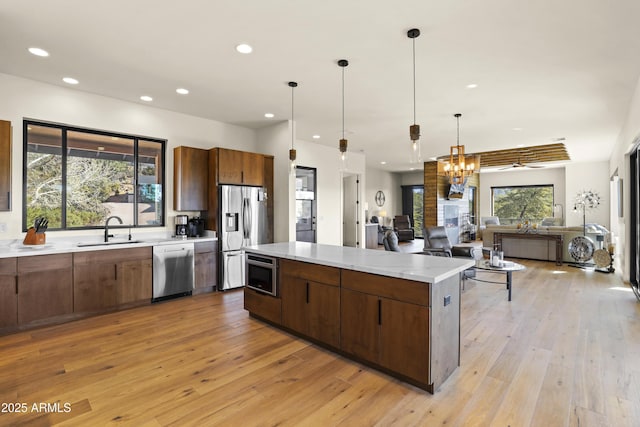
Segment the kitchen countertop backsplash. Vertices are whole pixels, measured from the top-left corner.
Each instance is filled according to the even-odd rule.
[[[121,249],[169,244],[179,242],[187,242],[212,241],[217,240],[217,232],[205,230],[205,236],[196,238],[177,238],[166,232],[133,233],[130,241],[127,232],[117,234],[109,240],[109,243],[104,243],[104,236],[95,234],[55,237],[55,233],[48,233],[45,245],[23,245],[23,238],[18,239],[0,240],[0,258],[29,256],[103,250]]]

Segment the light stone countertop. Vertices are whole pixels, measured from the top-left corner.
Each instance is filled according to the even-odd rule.
[[[109,244],[103,244],[103,238],[97,235],[64,237],[51,237],[52,232],[47,235],[47,243],[43,245],[24,245],[20,239],[0,241],[0,258],[32,256],[107,250],[123,249],[154,246],[179,243],[217,241],[217,237],[211,236],[183,239],[177,239],[165,233],[153,233],[141,234],[137,236],[134,234],[130,243],[122,234],[111,239]]]
[[[286,242],[249,246],[244,248],[246,252],[318,264],[385,276],[430,283],[436,283],[461,272],[475,265],[475,260],[471,259],[451,258],[367,249],[302,242]]]

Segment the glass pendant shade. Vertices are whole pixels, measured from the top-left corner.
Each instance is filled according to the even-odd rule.
[[[348,160],[347,151],[348,141],[345,139],[341,139],[339,143],[340,161],[340,170],[345,172],[348,168]]]
[[[410,163],[418,163],[422,162],[421,151],[421,144],[419,139],[420,135],[420,125],[410,125],[411,151]]]
[[[289,151],[290,167],[290,171],[291,175],[295,176],[296,172],[296,154],[297,154],[295,149],[290,149]]]

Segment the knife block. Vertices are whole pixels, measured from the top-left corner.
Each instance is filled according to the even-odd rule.
[[[46,242],[46,237],[45,233],[36,233],[35,228],[31,226],[28,230],[23,242],[24,245],[44,245]]]

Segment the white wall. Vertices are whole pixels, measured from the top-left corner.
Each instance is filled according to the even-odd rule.
[[[289,173],[289,163],[288,152],[290,148],[291,134],[291,121],[284,121],[261,129],[257,132],[258,142],[261,152],[274,155],[274,194],[270,196],[274,201],[274,242],[282,242],[295,241],[296,237],[295,228],[295,184],[294,179]]]
[[[342,245],[342,175],[339,169],[339,154],[337,146],[332,147],[295,139],[295,147],[297,154],[297,166],[316,168],[317,190],[317,243],[336,245]],[[274,240],[278,242],[295,241],[295,180],[290,175],[288,153],[291,142],[290,121],[258,130],[258,144],[264,153],[274,154],[274,195],[275,199],[274,212],[275,219],[274,228]],[[365,174],[365,157],[362,153],[348,152],[348,172],[360,175],[360,198],[363,199],[366,179]],[[361,210],[361,232],[360,236],[364,236],[364,209]],[[360,244],[364,245],[362,237]]]
[[[630,261],[627,255],[630,251],[629,242],[627,235],[629,229],[630,207],[629,203],[630,197],[629,160],[628,155],[631,149],[640,139],[640,79],[639,79],[631,101],[630,106],[626,120],[616,142],[612,155],[609,162],[609,175],[611,176],[617,170],[619,175],[623,180],[623,217],[620,218],[616,216],[611,218],[611,229],[614,233],[614,238],[616,243],[617,253],[615,257],[616,263],[622,270],[622,276],[625,281],[629,280],[630,269],[629,266]]]
[[[401,214],[402,209],[401,200],[400,174],[393,173],[373,168],[366,168],[366,185],[364,201],[368,204],[369,216],[379,216],[379,211],[384,210],[387,215],[385,225],[391,225],[391,221],[395,215]],[[377,191],[382,191],[385,196],[385,202],[382,207],[376,206],[375,197]]]
[[[246,128],[186,115],[135,103],[122,101],[6,75],[0,73],[0,91],[3,95],[0,105],[0,119],[11,121],[13,127],[12,138],[12,212],[0,212],[0,223],[7,223],[8,232],[0,234],[0,240],[24,237],[22,230],[22,122],[24,118],[68,124],[81,127],[153,137],[167,140],[165,181],[166,213],[165,230],[171,233],[174,229],[173,192],[173,148],[182,145],[208,149],[216,146],[251,151],[262,152],[256,144],[257,139],[255,131]],[[55,232],[57,236],[75,234],[79,232]],[[90,234],[90,231],[84,230],[81,234]],[[93,233],[101,234],[99,230]]]

